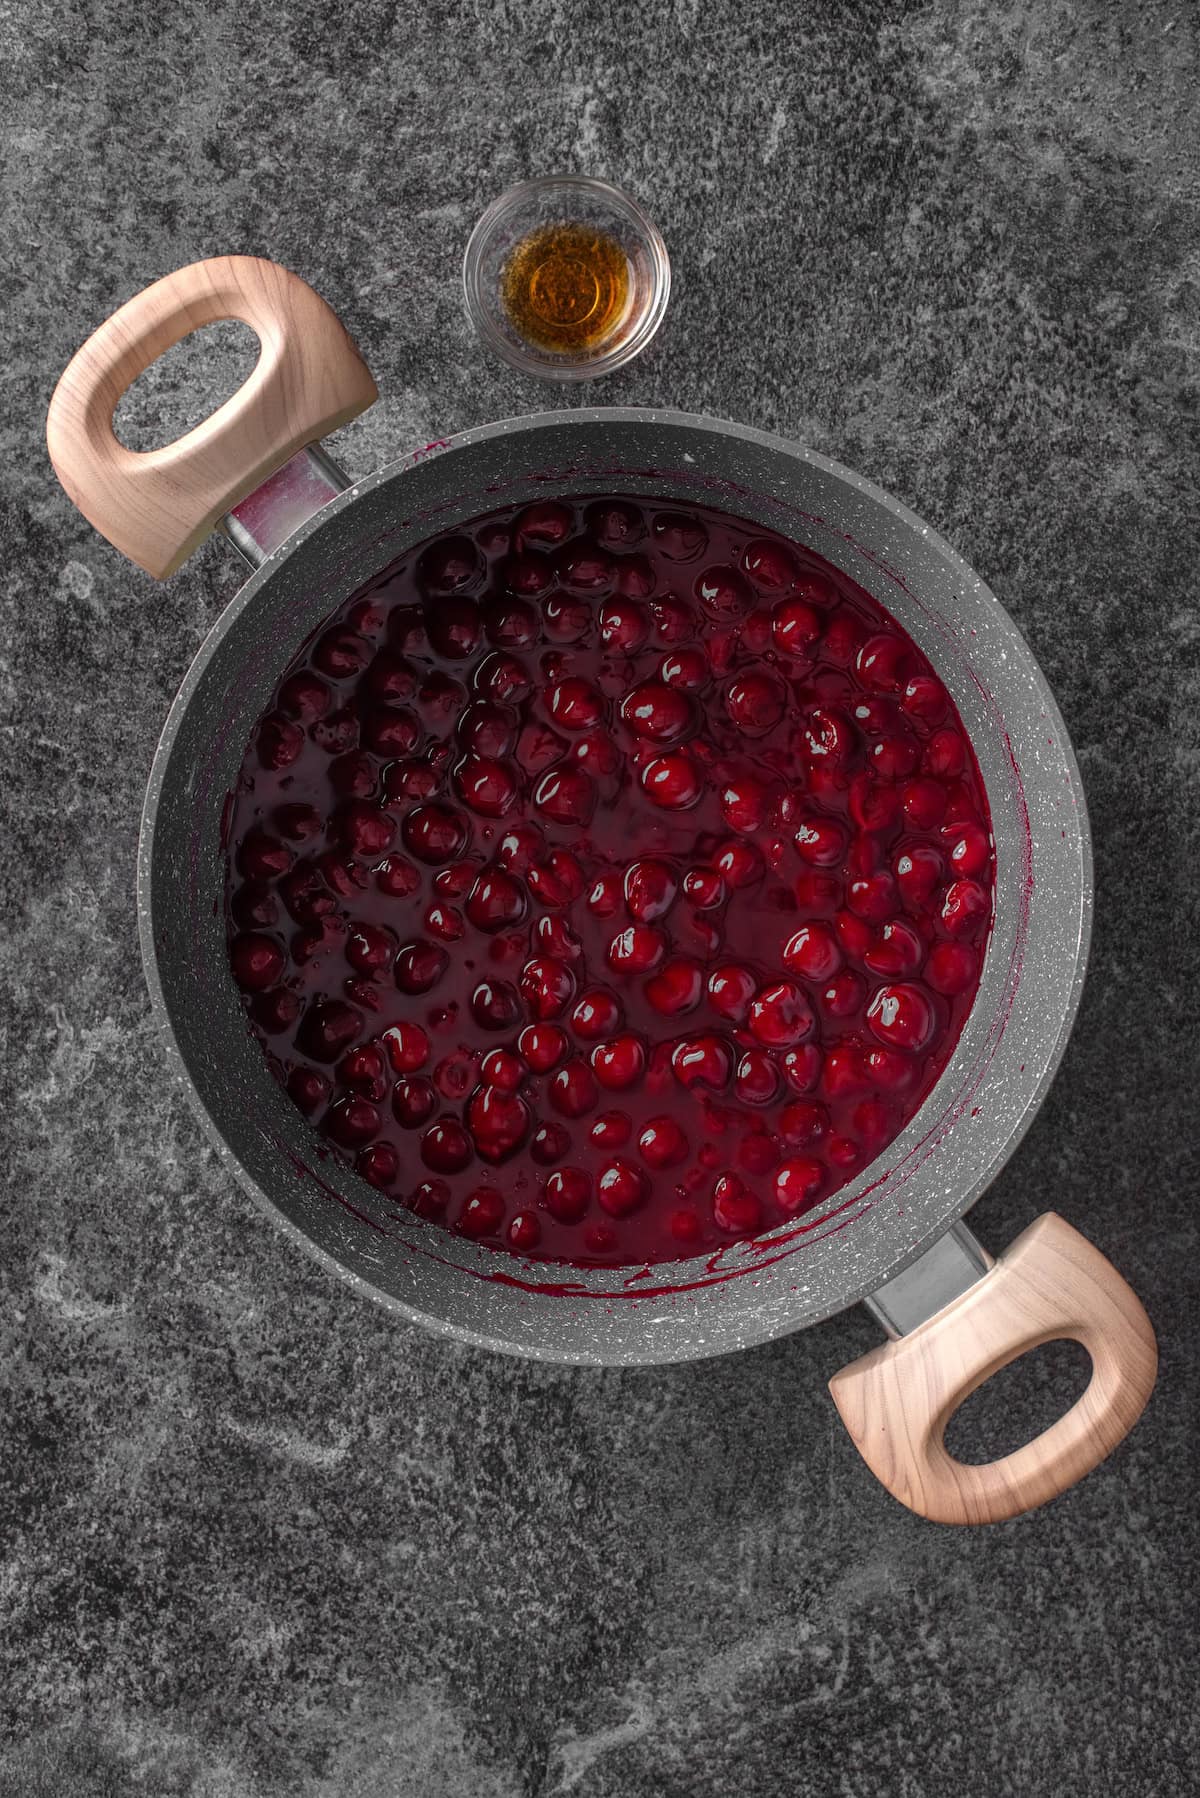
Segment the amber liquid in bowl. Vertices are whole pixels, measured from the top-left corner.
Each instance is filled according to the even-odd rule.
[[[543,227],[521,240],[510,253],[500,279],[500,300],[513,328],[528,342],[543,350],[565,353],[588,352],[608,340],[626,319],[630,302],[630,268],[624,249],[613,237],[590,226],[566,223]]]

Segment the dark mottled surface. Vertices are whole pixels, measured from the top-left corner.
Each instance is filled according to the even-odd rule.
[[[1194,1790],[1196,1175],[1197,413],[1200,336],[1200,82],[1195,11],[1164,0],[900,5],[517,4],[92,4],[3,10],[3,636],[4,1282],[0,1475],[0,1793],[4,1797],[575,1798],[928,1798],[1104,1792],[1166,1798]],[[833,1420],[823,1380],[875,1337],[864,1313],[729,1360],[633,1373],[556,1370],[456,1350],[386,1321],[287,1247],[213,1163],[189,1115],[163,1094],[134,942],[132,874],[140,793],[169,696],[239,575],[215,544],[162,589],[128,567],[75,516],[48,475],[40,427],[53,378],[90,327],[146,280],[201,255],[238,248],[290,263],[333,301],[378,371],[385,399],[338,444],[356,471],[438,433],[563,398],[504,373],[467,336],[456,288],[461,245],[481,205],[511,179],[564,166],[615,177],[643,196],[675,257],[677,295],[654,351],[596,397],[706,409],[799,436],[863,469],[935,522],[995,584],[1049,671],[1081,754],[1097,839],[1098,905],[1094,965],[1071,1050],[1037,1125],[972,1220],[993,1245],[1054,1204],[1113,1255],[1143,1295],[1162,1337],[1162,1383],[1138,1431],[1098,1475],[1041,1514],[980,1534],[921,1524],[874,1487]],[[179,353],[125,410],[136,439],[233,382],[238,347],[227,331],[206,355]],[[977,1441],[1029,1429],[1079,1370],[1064,1353],[1013,1376],[976,1424]]]

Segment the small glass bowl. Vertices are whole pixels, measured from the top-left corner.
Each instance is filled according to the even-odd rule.
[[[537,377],[562,382],[589,380],[624,366],[645,348],[662,322],[670,293],[670,263],[661,233],[633,199],[609,183],[589,177],[563,176],[535,178],[512,187],[491,203],[476,224],[466,248],[462,271],[467,312],[481,338],[513,367]],[[563,350],[541,347],[522,334],[509,316],[502,297],[503,276],[514,249],[539,230],[554,226],[591,226],[615,241],[625,253],[629,289],[624,310],[602,337],[588,347]]]

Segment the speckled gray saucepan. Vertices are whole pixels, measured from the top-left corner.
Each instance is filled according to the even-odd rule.
[[[955,552],[908,510],[856,475],[801,447],[736,424],[666,412],[598,408],[505,420],[430,446],[350,485],[315,447],[320,435],[372,402],[375,386],[331,312],[297,279],[271,264],[231,257],[181,270],[130,301],[77,353],[55,393],[47,429],[52,459],[67,492],[109,538],[157,576],[171,572],[212,527],[224,528],[255,568],[198,653],[168,717],[148,784],[137,890],[147,979],[173,1067],[225,1162],[281,1227],[334,1273],[402,1316],[459,1340],[544,1358],[583,1363],[661,1362],[723,1353],[813,1324],[864,1298],[891,1339],[831,1382],[836,1404],[869,1466],[913,1510],[944,1521],[993,1521],[1044,1502],[1098,1463],[1136,1422],[1154,1382],[1155,1340],[1141,1305],[1109,1263],[1064,1221],[1048,1213],[994,1262],[959,1221],[1020,1142],[1058,1064],[1080,999],[1092,894],[1088,829],[1076,762],[1046,681],[1006,612]],[[805,542],[871,592],[904,626],[940,674],[971,734],[990,798],[998,872],[996,914],[979,994],[951,1062],[909,1127],[816,1218],[707,1257],[636,1272],[539,1265],[456,1238],[401,1211],[328,1156],[266,1068],[228,971],[224,939],[222,813],[249,736],[285,665],[324,615],[414,543],[504,503],[612,491],[713,505]],[[165,348],[201,324],[232,316],[252,324],[264,348],[244,389],[174,446],[139,456],[115,443],[111,418],[122,391]],[[943,1427],[968,1392],[1027,1347],[1057,1337],[1077,1338],[1090,1350],[1094,1374],[1085,1395],[1037,1440],[990,1466],[962,1466],[944,1451]]]

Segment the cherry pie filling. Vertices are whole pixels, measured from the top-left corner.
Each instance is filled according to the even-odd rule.
[[[760,527],[704,508],[615,497],[548,501],[496,511],[414,550],[330,617],[290,665],[251,738],[230,817],[226,906],[231,970],[272,1071],[334,1152],[400,1206],[455,1233],[534,1258],[604,1266],[680,1259],[817,1214],[914,1116],[951,1054],[975,995],[993,907],[994,861],[983,782],[954,704],[916,645],[870,595],[810,551]]]

